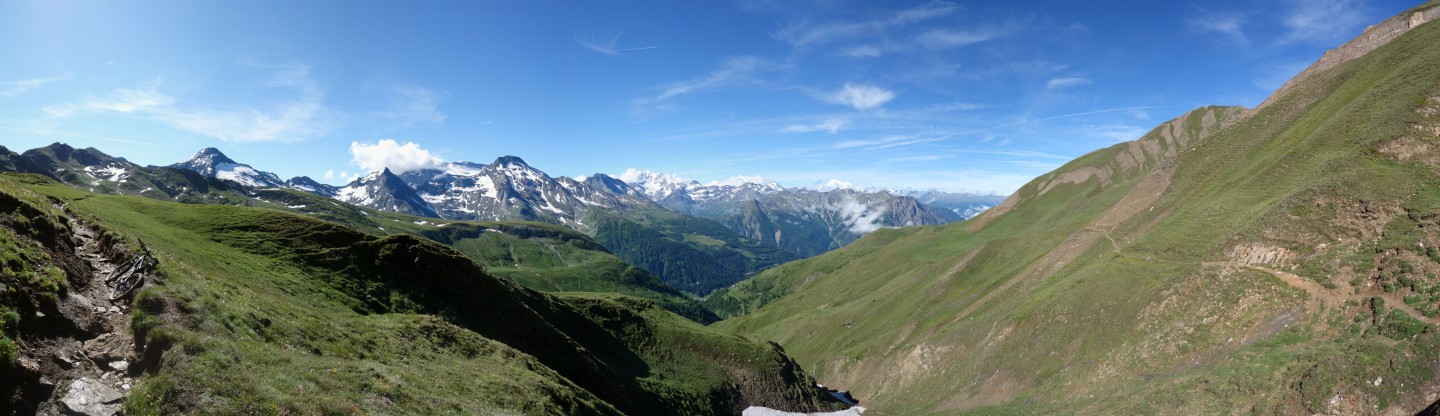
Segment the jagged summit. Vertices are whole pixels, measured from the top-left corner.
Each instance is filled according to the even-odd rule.
[[[171,165],[172,168],[195,171],[203,175],[239,183],[247,186],[258,187],[286,187],[286,183],[275,174],[257,170],[249,165],[237,162],[230,158],[214,147],[208,147],[199,151],[192,157],[185,161]]]
[[[213,147],[207,147],[197,152],[195,155],[181,164],[196,163],[207,163],[212,164],[221,163],[240,164],[227,156],[218,149]]]
[[[603,173],[597,173],[586,178],[583,182],[588,185],[599,189],[603,189],[611,193],[622,195],[636,195],[643,196],[640,192],[633,188],[626,182]]]
[[[389,211],[431,217],[441,217],[434,208],[402,178],[394,173],[387,167],[380,171],[371,173],[355,180],[335,192],[334,198],[343,202]]]
[[[492,165],[504,167],[509,166],[516,166],[533,169],[524,160],[517,156],[509,155],[505,155],[497,158],[492,164]]]

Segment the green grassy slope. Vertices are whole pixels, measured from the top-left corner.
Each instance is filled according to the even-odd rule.
[[[146,376],[126,402],[128,412],[277,413],[480,413],[599,414],[644,411],[722,413],[747,404],[819,409],[818,395],[802,372],[785,367],[786,358],[773,348],[707,329],[657,307],[649,300],[612,295],[606,315],[493,277],[459,252],[429,240],[407,235],[378,236],[304,216],[269,209],[169,203],[140,197],[89,194],[30,175],[0,175],[0,194],[25,202],[4,204],[7,219],[49,210],[47,225],[82,221],[103,227],[113,238],[124,241],[143,239],[161,261],[160,277],[136,297],[131,322],[142,349],[132,371]],[[42,275],[18,286],[53,294],[24,297],[33,304],[64,302],[67,295]],[[36,333],[10,330],[21,356],[41,342]],[[48,270],[47,257],[18,249],[21,268]],[[0,221],[1,236],[37,234],[12,222]],[[675,353],[657,354],[644,350],[645,345],[663,345]],[[66,214],[45,207],[64,206]],[[614,333],[617,324],[631,329]]]
[[[1440,23],[1418,27],[1368,55],[1313,76],[1265,108],[1184,147],[1171,158],[1145,159],[1132,170],[1104,169],[1125,164],[1125,145],[1092,153],[1030,183],[999,208],[967,223],[877,233],[835,252],[776,268],[726,293],[728,313],[755,312],[717,324],[781,343],[822,381],[852,390],[883,413],[1334,413],[1415,412],[1434,401],[1440,364],[1435,312],[1440,309],[1440,228],[1440,60]],[[1187,116],[1179,123],[1199,132],[1203,120]]]
[[[375,235],[408,234],[424,236],[458,248],[493,273],[538,290],[559,292],[568,291],[623,293],[655,300],[666,308],[700,322],[713,322],[717,317],[684,294],[664,284],[656,275],[629,265],[582,234],[554,225],[519,222],[482,222],[441,220],[358,207],[313,194],[289,189],[251,189],[204,176],[193,171],[161,167],[139,167],[92,148],[78,149],[59,143],[16,154],[0,146],[0,169],[40,174],[84,190],[100,193],[134,195],[181,202],[273,208],[300,213],[359,229]],[[794,258],[782,257],[771,259],[753,253],[765,253],[764,247],[750,247],[742,242],[731,241],[730,247],[702,250],[706,261],[718,262],[713,256],[729,259],[736,248],[745,257],[759,257],[764,264],[699,277],[729,282],[762,267]],[[702,233],[730,232],[717,225],[707,228],[690,225],[686,230],[670,232],[671,224],[687,225],[674,219],[674,212],[650,215],[666,225],[667,241],[683,241],[691,234],[701,238]],[[95,167],[116,167],[115,172]],[[489,235],[475,230],[490,230]]]
[[[743,237],[718,223],[657,208],[638,221],[609,213],[591,212],[585,221],[593,227],[595,240],[614,251],[620,258],[654,273],[677,289],[703,296],[716,289],[728,286],[766,268],[798,258],[794,254],[770,244]]]
[[[408,234],[422,236],[455,248],[496,276],[507,278],[531,289],[549,292],[598,292],[617,293],[650,299],[667,309],[698,322],[709,323],[717,319],[715,315],[684,294],[671,287],[649,272],[625,262],[584,234],[553,224],[533,222],[489,222],[442,220],[376,210],[341,203],[318,195],[292,190],[256,190],[256,197],[266,206],[301,213],[316,218],[345,225],[377,235]]]

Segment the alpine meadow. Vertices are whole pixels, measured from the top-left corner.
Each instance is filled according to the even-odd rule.
[[[584,4],[269,2],[221,5],[148,0],[127,5],[67,0],[0,5],[0,53],[18,64],[0,72],[0,341],[0,414],[156,415],[203,414],[848,415],[1215,414],[1440,415],[1440,22],[1440,2],[1361,0],[1094,4],[739,0],[687,7],[668,3]]]

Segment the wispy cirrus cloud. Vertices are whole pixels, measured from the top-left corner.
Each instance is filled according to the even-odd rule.
[[[186,102],[175,96],[160,91],[163,80],[148,81],[137,88],[122,88],[91,96],[76,102],[47,106],[42,109],[51,120],[90,114],[120,115],[146,119],[180,130],[228,141],[247,142],[280,141],[295,141],[319,136],[329,131],[333,122],[333,112],[324,106],[324,93],[310,76],[310,67],[300,64],[258,66],[272,72],[260,84],[266,88],[294,90],[295,94],[292,98],[264,107],[249,105],[226,105]]]
[[[846,83],[839,89],[823,96],[824,101],[834,104],[845,105],[860,111],[868,110],[880,107],[891,101],[898,95],[894,91],[867,84],[858,84]]]
[[[388,88],[391,95],[390,109],[380,114],[386,118],[399,121],[403,127],[419,122],[441,123],[446,119],[446,115],[438,109],[440,101],[445,94],[433,90],[417,86],[401,84],[395,84]]]
[[[1248,15],[1240,12],[1212,12],[1208,10],[1200,9],[1195,16],[1185,21],[1191,28],[1203,32],[1213,32],[1221,35],[1240,45],[1249,45],[1249,40],[1243,28],[1248,19]]]
[[[1069,88],[1093,84],[1093,81],[1089,79],[1081,77],[1064,77],[1060,78],[1053,78],[1046,82],[1046,88],[1051,90]]]
[[[914,39],[916,43],[930,50],[954,48],[982,42],[998,38],[1014,31],[1014,28],[994,27],[982,27],[968,30],[959,30],[948,28],[934,29],[923,32]]]
[[[774,38],[798,47],[822,44],[843,39],[852,39],[882,33],[889,30],[903,27],[928,20],[949,15],[961,9],[956,3],[943,1],[936,1],[922,6],[906,9],[883,18],[860,21],[847,21],[812,24],[806,20],[791,25],[773,34]]]
[[[929,155],[903,156],[898,157],[888,158],[881,160],[882,163],[917,163],[930,162],[955,158],[956,154],[933,154]]]
[[[838,53],[842,56],[861,58],[871,58],[883,56],[884,51],[881,47],[874,45],[859,45],[843,49]]]
[[[0,98],[12,97],[20,95],[40,87],[46,84],[58,81],[67,80],[72,77],[68,74],[56,76],[35,78],[17,81],[10,81],[0,82]]]
[[[75,103],[67,103],[43,107],[42,109],[50,119],[64,118],[79,114],[90,113],[107,112],[127,114],[148,111],[169,106],[175,102],[175,97],[159,92],[158,88],[164,81],[157,79],[143,84],[138,88],[120,88],[96,96],[92,96]]]
[[[850,140],[839,142],[832,145],[836,149],[852,149],[879,150],[927,144],[942,141],[949,139],[947,136],[933,137],[924,137],[908,135],[891,135],[872,139]]]
[[[617,45],[622,34],[618,34],[603,43],[592,38],[583,39],[577,38],[575,40],[578,45],[586,49],[609,56],[620,56],[625,52],[645,50],[658,49],[657,46],[630,47],[622,48]]]
[[[726,59],[720,68],[701,77],[691,80],[672,83],[664,87],[659,94],[654,97],[652,101],[663,101],[678,96],[717,89],[725,86],[753,81],[752,75],[759,70],[775,66],[774,64],[764,59],[753,56],[743,56]]]
[[[849,124],[849,120],[842,118],[831,118],[812,124],[790,124],[781,129],[782,132],[798,133],[817,132],[823,131],[834,135]]]
[[[1072,130],[1077,136],[1084,137],[1086,136],[1098,138],[1112,143],[1116,143],[1138,139],[1142,137],[1148,130],[1142,127],[1125,124],[1102,124],[1098,125],[1081,125]]]
[[[1286,44],[1298,42],[1325,42],[1352,35],[1349,31],[1363,26],[1372,20],[1365,4],[1358,0],[1287,0],[1288,9],[1281,22],[1289,31],[1277,40],[1276,44]]]

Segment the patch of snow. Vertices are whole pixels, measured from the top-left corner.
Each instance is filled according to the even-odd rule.
[[[302,204],[298,205],[287,205],[287,208],[294,209],[301,209],[306,207],[306,205],[305,204]]]
[[[444,166],[444,174],[456,176],[473,177],[481,175],[481,170],[454,163],[449,163]],[[441,177],[438,174],[436,178]]]
[[[789,412],[758,406],[752,406],[745,409],[742,413],[743,416],[855,416],[862,415],[866,408],[859,406],[855,406],[845,410],[833,412],[815,413],[803,413]]]
[[[357,205],[367,206],[373,204],[374,198],[364,186],[357,185],[341,188],[336,194],[335,199]]]
[[[759,176],[754,176],[738,175],[723,180],[708,182],[705,186],[715,187],[724,186],[737,187],[749,184],[759,185],[763,188],[779,188],[780,186],[776,183]]]
[[[113,165],[101,168],[90,166],[83,168],[84,172],[97,179],[114,182],[123,182],[127,176],[128,170],[122,167]]]
[[[251,167],[244,165],[225,163],[220,163],[215,168],[215,172],[214,176],[219,179],[235,181],[245,185],[257,187],[267,185],[267,184],[256,179],[262,176]]]

